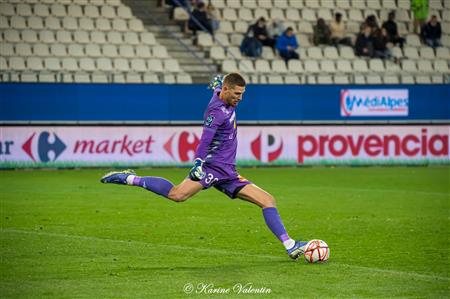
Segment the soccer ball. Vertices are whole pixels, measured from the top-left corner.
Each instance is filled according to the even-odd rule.
[[[330,253],[330,251],[328,246],[324,241],[316,239],[315,239],[308,242],[304,253],[304,258],[310,263],[324,262],[328,260]]]

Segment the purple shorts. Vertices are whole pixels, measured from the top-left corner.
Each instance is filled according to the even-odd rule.
[[[234,165],[214,165],[206,163],[203,166],[203,170],[206,175],[200,182],[205,190],[213,186],[220,191],[224,193],[231,198],[235,198],[241,189],[245,186],[252,183],[237,173]]]

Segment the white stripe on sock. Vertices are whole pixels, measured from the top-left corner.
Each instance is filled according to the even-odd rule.
[[[129,185],[133,185],[134,178],[137,176],[133,175],[129,175],[126,180],[127,184]]]
[[[289,239],[285,241],[284,240],[283,244],[287,250],[292,248],[295,244],[295,240],[291,239]]]

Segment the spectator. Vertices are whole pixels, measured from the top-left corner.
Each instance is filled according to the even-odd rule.
[[[369,26],[371,29],[371,31],[372,33],[376,31],[379,27],[375,14],[374,16],[373,14],[366,17],[365,24]]]
[[[205,5],[203,2],[199,2],[196,7],[192,12],[192,15],[189,21],[189,29],[192,30],[194,35],[196,35],[197,30],[204,30],[204,27],[209,34],[213,34],[213,32],[210,19],[209,19],[207,14]]]
[[[298,47],[299,46],[295,35],[294,34],[293,29],[292,27],[288,27],[284,32],[277,40],[276,47],[279,52],[280,56],[284,58],[286,62],[291,59],[299,59],[299,54],[295,51]]]
[[[427,23],[422,27],[421,31],[421,35],[423,39],[427,45],[433,48],[440,47],[442,46],[441,40],[441,34],[442,34],[440,21],[438,23],[436,15],[433,15],[428,23]]]
[[[281,21],[279,20],[274,20],[269,27],[268,30],[269,35],[272,36],[275,41],[276,41],[279,36],[283,33],[285,29]]]
[[[338,44],[342,44],[344,45],[351,46],[351,40],[350,38],[345,36],[345,26],[343,21],[342,20],[342,14],[340,13],[336,13],[335,15],[335,19],[330,23],[331,39],[332,44],[337,47]]]
[[[212,29],[213,31],[217,31],[219,27],[219,17],[218,12],[215,7],[210,1],[206,9],[208,18],[209,18],[211,23]]]
[[[331,43],[331,34],[330,29],[323,19],[319,18],[317,21],[316,25],[314,26],[313,41],[316,46],[320,44],[330,45]]]
[[[247,33],[252,32],[254,37],[259,41],[262,45],[267,46],[274,48],[275,44],[275,40],[269,36],[269,34],[266,27],[266,20],[262,17],[260,17],[255,24],[252,25],[248,27]]]
[[[400,48],[404,48],[403,47],[405,40],[405,39],[400,37],[398,33],[397,25],[395,21],[395,11],[391,11],[388,15],[388,20],[383,23],[382,28],[386,29],[387,33],[388,41],[394,44],[399,44]]]
[[[363,24],[361,32],[358,35],[355,45],[355,52],[357,56],[361,56],[372,57],[374,56],[373,39],[372,35],[372,31],[371,27],[366,24]]]
[[[249,30],[242,41],[240,46],[240,50],[243,55],[250,57],[260,57],[262,54],[262,44],[255,36],[254,38],[253,31]]]
[[[420,33],[419,31],[423,26],[428,16],[428,0],[411,0],[411,10],[413,11],[414,21],[414,32],[418,34]]]
[[[382,29],[377,29],[377,31],[373,34],[374,56],[378,58],[385,59],[389,59],[391,56],[391,52],[389,48],[387,47],[388,39],[388,34],[386,29],[384,28],[380,28]]]

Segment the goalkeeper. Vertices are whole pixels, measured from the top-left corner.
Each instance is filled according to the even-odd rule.
[[[232,199],[237,198],[248,201],[261,207],[264,219],[268,227],[282,243],[291,258],[296,259],[303,253],[306,242],[296,241],[289,237],[278,213],[273,196],[238,174],[235,168],[236,162],[237,140],[237,129],[235,108],[242,99],[245,89],[246,82],[239,73],[231,73],[223,77],[217,76],[210,82],[210,88],[214,89],[214,93],[204,114],[204,120],[202,136],[196,152],[194,167],[189,171],[189,176],[178,185],[174,186],[170,181],[159,177],[140,177],[130,170],[119,172],[111,172],[102,177],[101,182],[138,186],[177,202],[183,202],[202,190],[213,187],[224,193]]]

